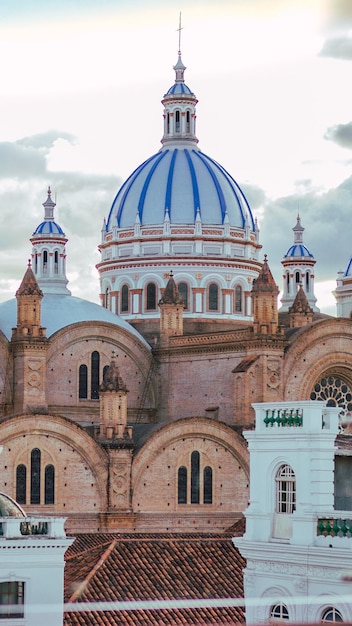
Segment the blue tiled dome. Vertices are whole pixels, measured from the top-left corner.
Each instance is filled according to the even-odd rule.
[[[113,202],[106,225],[107,231],[116,225],[121,228],[130,227],[134,225],[138,213],[141,224],[162,224],[168,211],[171,224],[194,224],[198,209],[202,224],[223,224],[226,213],[231,226],[243,228],[247,217],[250,229],[255,230],[253,216],[245,196],[238,184],[224,168],[193,145],[174,145],[170,147],[164,148],[140,165],[131,175],[119,190]]]
[[[189,95],[194,96],[194,95],[190,88],[184,83],[176,83],[166,92],[165,96],[182,94],[185,95]]]
[[[302,244],[293,244],[288,250],[284,258],[289,257],[307,257],[314,258],[312,254],[310,252],[307,247]]]
[[[61,227],[54,221],[44,220],[46,221],[41,222],[34,232],[33,235],[44,234],[61,235],[65,235]]]

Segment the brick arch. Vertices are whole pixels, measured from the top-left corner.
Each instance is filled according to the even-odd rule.
[[[25,414],[5,419],[0,426],[0,438],[3,448],[1,459],[4,466],[0,476],[1,488],[11,495],[15,495],[15,471],[18,461],[22,459],[20,452],[25,443],[31,449],[37,447],[52,458],[60,485],[54,512],[67,515],[71,513],[89,513],[91,508],[96,515],[107,509],[107,483],[108,461],[105,451],[79,426],[67,419],[58,416],[48,415],[29,415]],[[67,500],[67,508],[62,506]],[[63,481],[67,480],[67,488]]]
[[[328,319],[316,323],[298,332],[292,344],[287,351],[283,370],[284,400],[303,400],[310,399],[310,394],[315,383],[324,376],[331,374],[338,375],[352,385],[352,321],[345,319]]]
[[[133,509],[142,512],[179,512],[177,504],[177,468],[182,465],[186,454],[196,449],[208,459],[213,459],[214,490],[213,509],[223,511],[243,511],[249,498],[247,493],[249,478],[248,454],[245,441],[237,433],[224,423],[201,417],[181,419],[163,427],[152,435],[138,452],[133,462],[132,471]]]

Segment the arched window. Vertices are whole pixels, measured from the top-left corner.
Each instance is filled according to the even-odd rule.
[[[209,311],[218,311],[219,309],[219,291],[218,286],[216,283],[212,283],[209,285],[208,296],[208,305]]]
[[[294,512],[296,507],[296,484],[295,475],[290,465],[284,464],[278,469],[276,476],[276,512],[281,513],[290,514]]]
[[[99,399],[99,379],[100,357],[99,352],[93,350],[91,357],[91,399]]]
[[[204,504],[212,504],[212,469],[209,465],[204,468],[203,475],[203,500]]]
[[[190,133],[190,121],[191,117],[190,112],[191,111],[187,110],[186,115],[186,132],[189,133]]]
[[[146,309],[149,310],[156,310],[156,287],[155,283],[148,283],[146,289]]]
[[[178,109],[175,114],[175,129],[176,133],[179,133],[181,129],[180,126],[180,112]]]
[[[36,251],[35,256],[35,263],[34,261],[35,274],[37,274],[38,270],[38,255]]]
[[[306,273],[306,292],[309,292],[310,282],[310,278],[308,270]]]
[[[186,504],[187,502],[187,469],[185,466],[181,466],[178,470],[178,504]]]
[[[237,313],[241,313],[242,311],[242,287],[239,285],[238,284],[235,288],[235,312]]]
[[[166,130],[167,134],[170,134],[170,115],[171,114],[167,113],[167,126]]]
[[[47,273],[48,269],[48,252],[45,250],[43,253],[43,273]]]
[[[296,271],[295,275],[295,279],[296,287],[298,287],[298,286],[301,282],[301,275],[299,271]]]
[[[183,282],[182,282],[178,284],[178,289],[179,293],[183,300],[185,310],[188,310],[189,308],[188,288],[188,287],[187,283]]]
[[[289,618],[289,613],[287,607],[282,603],[277,603],[271,607],[270,614],[271,619],[278,620],[288,620]]]
[[[45,484],[44,503],[48,505],[54,504],[55,494],[55,470],[53,465],[51,463],[45,467]]]
[[[290,291],[290,275],[288,271],[287,273],[287,292],[289,295]]]
[[[191,504],[199,504],[200,500],[200,482],[199,478],[200,470],[200,455],[198,451],[193,451],[191,455]]]
[[[79,399],[87,399],[88,395],[88,370],[87,365],[83,364],[79,366]]]
[[[26,504],[26,489],[27,469],[24,464],[19,464],[16,469],[16,501],[20,504]]]
[[[55,251],[54,254],[54,273],[57,274],[58,274],[59,270],[59,256],[58,251]]]
[[[324,611],[322,615],[321,620],[322,623],[333,622],[343,622],[343,619],[341,613],[337,609],[333,607],[329,607]]]
[[[105,308],[109,310],[110,310],[111,304],[110,293],[110,289],[111,288],[107,287],[105,293]]]
[[[41,454],[40,449],[36,448],[31,451],[31,470],[30,493],[30,504],[40,504],[40,493],[41,471]]]
[[[129,311],[129,290],[128,285],[123,285],[121,291],[121,313],[125,313]]]
[[[318,381],[316,383],[310,395],[310,400],[316,400],[327,401],[327,406],[337,406],[349,412],[352,412],[352,386],[338,376],[332,374],[323,377]]]

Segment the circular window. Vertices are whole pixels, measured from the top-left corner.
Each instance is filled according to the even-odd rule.
[[[352,390],[348,384],[339,377],[332,376],[323,377],[323,378],[315,384],[310,396],[310,400],[316,400],[327,401],[327,406],[335,406],[348,411],[352,411]]]

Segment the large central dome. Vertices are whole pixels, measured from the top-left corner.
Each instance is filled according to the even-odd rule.
[[[108,230],[115,222],[121,228],[132,227],[136,220],[136,210],[141,224],[162,224],[169,213],[170,222],[176,224],[194,224],[199,210],[199,215],[203,224],[215,224],[222,225],[227,214],[230,225],[244,228],[246,219],[250,219],[250,226],[254,231],[254,223],[248,203],[242,191],[235,181],[224,168],[197,148],[178,144],[166,147],[151,157],[136,169],[119,191],[113,203],[107,225]]]
[[[200,150],[196,133],[196,96],[184,82],[185,69],[179,52],[175,69],[175,82],[162,98],[164,130],[161,149],[135,169],[119,190],[113,202],[106,222],[104,221],[100,248],[102,259],[98,266],[101,282],[101,296],[104,306],[130,319],[158,316],[158,304],[166,277],[172,269],[185,302],[184,316],[200,318],[231,317],[246,319],[251,316],[249,295],[252,281],[258,274],[261,266],[258,260],[258,232],[246,197],[233,177],[216,161]]]

